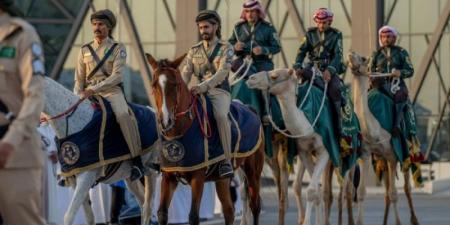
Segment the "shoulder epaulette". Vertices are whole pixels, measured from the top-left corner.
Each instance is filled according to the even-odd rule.
[[[317,27],[312,27],[308,28],[307,32],[316,31],[317,29]]]
[[[94,42],[92,41],[90,42],[85,44],[81,47],[83,48],[87,47],[87,46],[92,44]]]

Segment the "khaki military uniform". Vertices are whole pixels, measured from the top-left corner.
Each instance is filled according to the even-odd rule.
[[[87,77],[97,64],[87,45],[91,46],[100,59],[102,59],[115,42],[113,39],[107,38],[100,45],[96,40],[82,47],[78,56],[78,64],[76,70],[74,92],[77,94],[86,89],[90,89],[105,98],[110,102],[112,109],[118,122],[131,153],[132,158],[139,156],[141,151],[141,144],[137,122],[132,111],[129,109],[120,85],[122,84],[122,75],[126,60],[126,51],[123,44],[118,44],[111,55],[107,59],[103,66],[104,70],[108,73],[106,76],[100,68],[92,77]]]
[[[232,45],[225,41],[223,41],[216,38],[206,46],[206,42],[203,41],[192,47],[188,52],[186,59],[186,63],[182,71],[183,80],[188,84],[190,81],[193,74],[198,80],[200,88],[205,90],[212,103],[214,116],[217,122],[220,137],[224,150],[225,155],[229,160],[231,157],[231,128],[228,116],[231,102],[231,97],[229,91],[228,80],[228,76],[231,66],[232,58],[234,54]],[[213,53],[215,48],[218,43],[220,43],[220,48],[211,63],[209,63],[208,58]]]
[[[1,141],[12,144],[15,148],[7,162],[4,169],[0,169],[0,212],[6,225],[22,225],[26,224],[43,225],[44,221],[39,209],[42,205],[42,173],[44,158],[36,128],[39,122],[39,116],[43,109],[43,96],[44,74],[43,53],[40,40],[34,28],[22,19],[10,17],[7,13],[0,17],[0,99],[8,109],[16,117],[9,125],[8,130]],[[4,113],[0,113],[0,127],[9,123],[4,117]]]

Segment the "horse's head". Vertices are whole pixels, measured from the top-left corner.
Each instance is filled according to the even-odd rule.
[[[367,75],[367,72],[369,60],[355,52],[352,51],[347,54],[348,65],[351,70],[353,75],[361,76],[362,75]]]
[[[276,69],[271,71],[264,71],[256,73],[250,76],[246,83],[249,88],[264,90],[268,90],[271,94],[277,95],[290,90],[295,90],[298,79],[293,70],[291,69]]]
[[[159,120],[163,130],[167,131],[174,127],[176,120],[177,113],[183,110],[190,101],[190,97],[188,89],[182,78],[178,68],[185,57],[186,54],[172,61],[165,59],[157,61],[151,54],[146,54],[147,59],[153,70],[153,74],[152,87]]]

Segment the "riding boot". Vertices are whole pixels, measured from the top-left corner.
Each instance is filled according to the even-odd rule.
[[[394,125],[392,130],[392,134],[395,138],[396,137],[400,136],[401,132],[401,122],[403,121],[404,113],[405,112],[403,112],[406,105],[405,103],[401,102],[399,103],[395,103],[394,120]]]
[[[148,170],[143,166],[142,161],[140,156],[139,156],[132,158],[132,167],[131,171],[130,180],[133,181],[139,179],[148,173]]]
[[[333,108],[335,128],[336,134],[337,134],[339,139],[342,137],[342,127],[341,106],[342,102],[340,101],[337,101],[333,102]]]

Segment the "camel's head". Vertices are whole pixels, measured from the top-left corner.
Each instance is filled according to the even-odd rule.
[[[298,81],[297,77],[292,69],[276,69],[271,71],[264,71],[256,73],[250,76],[246,83],[249,88],[264,90],[268,90],[271,94],[277,95],[294,88],[295,91],[295,85]]]
[[[352,74],[360,76],[361,75],[366,75],[368,70],[368,66],[369,60],[355,52],[352,51],[347,54],[348,65],[352,72]]]

